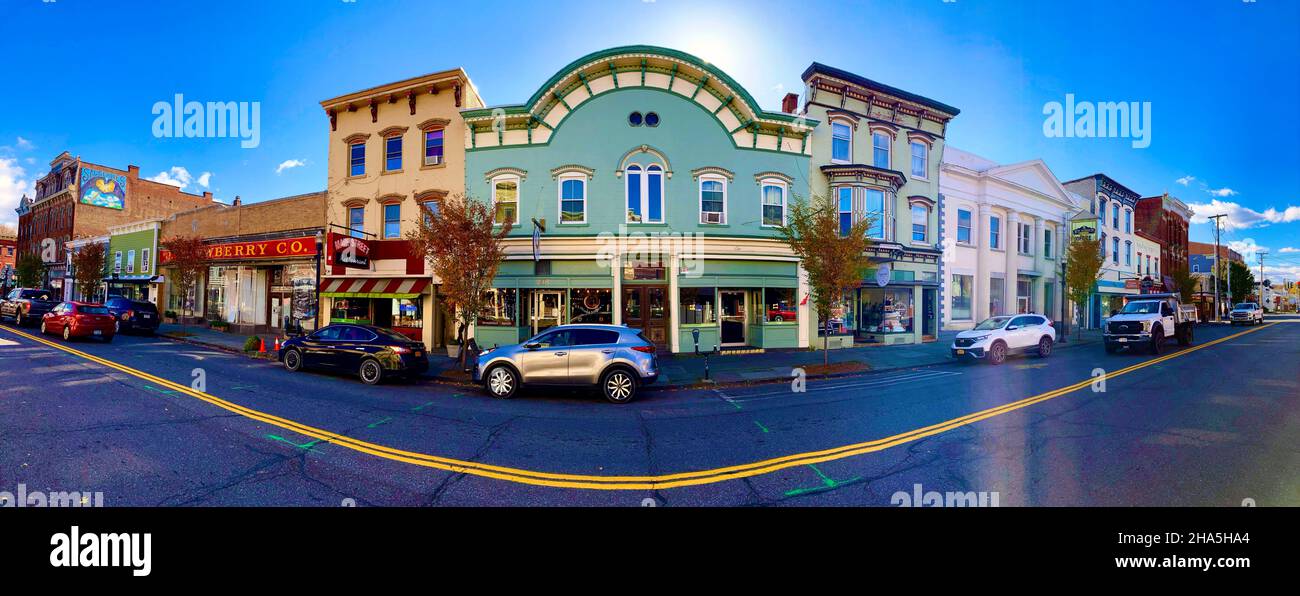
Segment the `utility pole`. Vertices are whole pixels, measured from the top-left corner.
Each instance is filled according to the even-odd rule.
[[[1225,216],[1224,214],[1208,217],[1214,221],[1215,227],[1215,243],[1213,273],[1215,287],[1214,288],[1214,303],[1215,322],[1221,322],[1219,296],[1219,281],[1220,273],[1219,246],[1220,236],[1219,219]]]
[[[1263,310],[1264,304],[1264,257],[1267,251],[1261,250],[1257,252],[1259,261],[1260,271],[1259,288],[1257,297],[1261,307]]]

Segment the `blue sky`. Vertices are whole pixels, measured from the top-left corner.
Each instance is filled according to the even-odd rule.
[[[718,64],[772,110],[787,91],[801,91],[799,74],[814,59],[962,108],[950,127],[949,144],[1006,163],[1042,157],[1062,181],[1102,171],[1146,196],[1171,191],[1204,214],[1230,213],[1225,241],[1264,247],[1286,275],[1300,278],[1300,6],[1293,0],[1086,1],[922,0],[741,2],[615,0],[541,3],[342,0],[185,3],[72,0],[0,0],[8,26],[0,44],[7,65],[0,96],[0,223],[13,222],[16,201],[62,149],[108,166],[140,165],[143,176],[165,175],[193,192],[211,190],[221,199],[255,201],[325,188],[328,122],[318,102],[335,95],[450,67],[463,66],[489,104],[520,103],[561,66],[584,54],[611,46],[646,43],[686,50]],[[188,100],[261,102],[260,145],[244,149],[236,138],[154,138],[151,107],[180,93]],[[1151,102],[1151,146],[1137,150],[1124,138],[1050,138],[1043,135],[1043,106],[1070,94],[1080,101]],[[1212,240],[1210,224],[1194,224],[1192,240]]]

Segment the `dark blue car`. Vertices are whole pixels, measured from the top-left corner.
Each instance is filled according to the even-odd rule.
[[[161,322],[158,310],[154,303],[146,301],[137,301],[121,296],[114,296],[110,295],[105,303],[109,313],[116,319],[116,333],[126,333],[139,332],[152,335],[158,328]]]
[[[423,343],[381,327],[353,324],[332,324],[307,335],[289,339],[282,344],[277,356],[287,370],[298,371],[304,368],[330,369],[357,374],[363,382],[373,385],[391,377],[415,378],[427,371],[429,366],[427,351]]]

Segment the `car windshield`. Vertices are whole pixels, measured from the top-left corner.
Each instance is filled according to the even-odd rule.
[[[102,306],[79,306],[76,311],[82,314],[109,314],[107,308]]]
[[[1140,301],[1138,302],[1130,302],[1125,305],[1121,312],[1123,314],[1154,314],[1160,312],[1160,302],[1156,301]]]
[[[38,300],[50,300],[50,292],[41,290],[23,290],[19,297],[23,299]]]
[[[1235,305],[1234,310],[1255,310],[1255,305],[1251,303],[1242,303]]]
[[[995,317],[991,317],[983,321],[973,328],[975,330],[993,330],[1001,328],[1011,317],[1000,316]]]

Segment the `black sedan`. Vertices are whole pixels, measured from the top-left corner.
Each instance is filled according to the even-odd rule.
[[[287,370],[298,371],[307,367],[338,370],[357,374],[363,382],[374,385],[389,377],[415,378],[428,370],[429,362],[424,344],[389,329],[373,326],[353,324],[332,324],[307,335],[289,339],[283,343],[277,355]]]
[[[109,296],[105,304],[109,311],[116,321],[116,330],[120,333],[141,332],[152,335],[158,328],[161,322],[157,307],[152,302],[132,300],[121,296]]]

